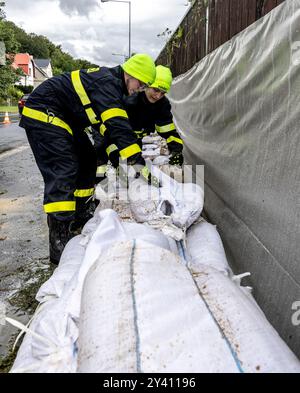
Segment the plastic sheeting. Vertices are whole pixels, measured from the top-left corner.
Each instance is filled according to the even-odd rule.
[[[300,251],[299,247],[300,231],[300,171],[299,131],[300,117],[299,103],[300,83],[299,65],[300,61],[300,0],[288,0],[203,59],[185,74],[178,77],[173,84],[170,96],[176,123],[181,131],[185,146],[185,156],[188,163],[205,164],[205,211],[211,222],[218,225],[225,245],[227,254],[236,272],[252,271],[251,282],[257,300],[271,322],[294,351],[300,357],[300,328],[292,324],[292,304],[300,298]]]

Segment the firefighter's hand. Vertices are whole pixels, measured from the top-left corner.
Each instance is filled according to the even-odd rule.
[[[145,164],[145,162],[141,154],[139,153],[134,157],[133,157],[131,161],[128,162],[129,165],[133,165],[134,168],[136,173],[134,178],[138,178],[140,177],[148,183],[148,184],[158,188],[159,187],[161,186],[159,180],[156,176],[152,175],[151,173]]]
[[[139,171],[141,172],[137,173],[137,177],[141,176],[142,179],[146,180],[148,184],[157,188],[161,187],[160,181],[159,180],[156,176],[152,175],[146,165]]]
[[[169,164],[172,165],[177,165],[181,167],[183,164],[183,160],[184,162],[183,156],[181,152],[173,152],[172,154],[171,152],[171,157],[169,159]]]

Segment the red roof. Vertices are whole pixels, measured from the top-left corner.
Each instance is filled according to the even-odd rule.
[[[12,66],[15,68],[21,68],[26,75],[29,75],[29,65],[32,58],[28,53],[19,53],[15,55],[14,60]]]

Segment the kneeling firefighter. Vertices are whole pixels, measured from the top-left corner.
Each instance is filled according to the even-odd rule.
[[[176,129],[171,111],[171,105],[165,94],[170,90],[172,82],[172,74],[169,68],[160,65],[156,67],[156,78],[153,84],[142,92],[124,98],[125,107],[128,114],[131,125],[138,139],[138,144],[142,149],[142,138],[156,130],[158,134],[166,140],[170,154],[169,165],[175,165],[182,166],[183,162],[183,157],[182,153],[183,147],[183,142]],[[109,140],[110,137],[102,136],[93,127],[93,135],[98,159],[97,166],[97,170],[99,177],[103,177],[108,159],[109,158],[114,167],[118,167],[119,151],[116,145]]]
[[[86,222],[92,215],[92,197],[94,190],[96,167],[96,157],[94,148],[83,129],[91,125],[104,128],[107,136],[117,146],[121,156],[130,165],[138,164],[145,165],[136,136],[133,132],[123,105],[123,97],[134,93],[153,83],[156,71],[154,63],[150,56],[143,54],[137,54],[126,61],[123,65],[111,68],[105,67],[74,71],[50,78],[37,87],[31,94],[24,107],[20,124],[25,130],[36,161],[44,180],[45,185],[44,194],[44,210],[48,216],[50,256],[51,262],[58,264],[63,250],[67,242]]]

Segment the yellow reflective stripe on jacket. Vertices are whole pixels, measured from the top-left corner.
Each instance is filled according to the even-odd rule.
[[[97,167],[96,174],[101,175],[105,174],[107,170],[107,165],[105,164],[102,165]]]
[[[91,104],[91,102],[83,86],[80,76],[80,70],[76,70],[78,71],[72,71],[71,74],[71,78],[73,86],[77,94],[78,95],[83,106],[86,106]],[[89,120],[92,124],[96,124],[100,121],[96,119],[96,115],[94,111],[91,107],[87,108],[84,108]]]
[[[23,108],[22,115],[45,123],[51,124],[64,129],[68,131],[72,136],[74,134],[69,126],[69,125],[62,120],[56,117],[50,116],[49,116],[43,112],[31,108],[25,107]]]
[[[100,129],[99,130],[101,135],[104,136],[104,135],[106,131],[106,127],[103,123],[100,125]]]
[[[92,124],[96,124],[101,123],[99,122],[101,121],[97,120],[96,115],[92,108],[90,107],[91,108],[86,108],[85,111],[89,119]]]
[[[169,143],[173,141],[178,143],[183,144],[183,143],[182,139],[172,136],[167,139],[167,143]]]
[[[118,147],[114,144],[112,144],[108,146],[106,150],[106,152],[108,156],[114,151],[118,150]]]
[[[120,155],[122,159],[125,159],[130,157],[137,153],[141,152],[141,149],[138,144],[133,144],[121,150],[120,151]]]
[[[79,189],[75,190],[74,195],[76,197],[85,197],[93,195],[94,191],[94,188],[90,188],[92,189]]]
[[[115,117],[121,117],[128,118],[127,112],[125,110],[118,108],[112,108],[107,110],[103,112],[102,111],[101,118],[103,123],[108,120]]]
[[[87,69],[87,73],[89,73],[96,72],[100,70],[100,67],[94,67],[96,68],[91,68]]]
[[[176,128],[173,122],[164,126],[160,126],[156,125],[155,127],[157,132],[161,133],[168,132],[176,130]]]
[[[90,100],[82,84],[80,77],[80,70],[76,70],[78,71],[72,71],[71,73],[71,77],[73,85],[74,88],[81,101],[81,102],[84,106],[87,105],[91,104]]]
[[[48,203],[44,205],[44,209],[45,213],[51,213],[69,211],[75,211],[76,207],[76,202],[74,201],[62,201],[58,202],[54,202]]]
[[[138,139],[144,138],[142,137],[148,134],[146,133],[148,132],[146,132],[142,130],[143,131],[134,131],[134,132],[136,135]]]

